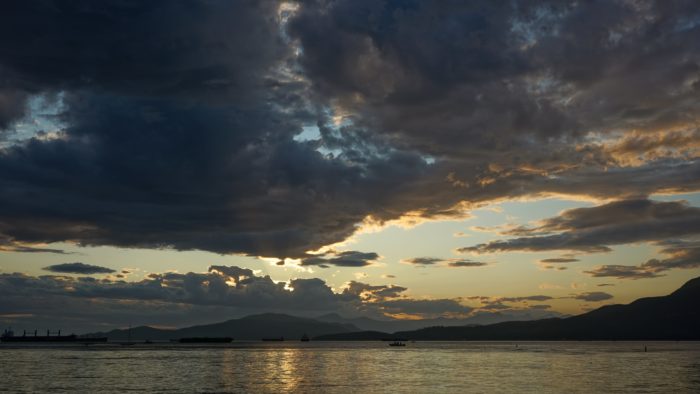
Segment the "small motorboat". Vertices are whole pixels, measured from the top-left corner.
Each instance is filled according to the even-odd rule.
[[[398,347],[406,346],[406,344],[402,342],[396,341],[393,342],[388,345],[391,346],[400,346]]]
[[[304,333],[300,340],[302,342],[309,342],[310,340],[309,336],[305,333]]]

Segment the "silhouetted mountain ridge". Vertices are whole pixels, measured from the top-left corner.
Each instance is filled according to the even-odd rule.
[[[125,340],[129,338],[136,340],[166,340],[187,337],[231,337],[238,339],[258,340],[269,337],[277,338],[282,337],[289,339],[298,339],[305,334],[309,336],[360,331],[354,325],[323,322],[312,319],[280,314],[267,313],[265,314],[252,315],[238,319],[233,319],[218,323],[194,326],[185,328],[169,330],[143,326],[127,329],[118,329],[103,333],[89,334],[99,336],[105,336],[112,340]]]
[[[412,320],[390,319],[376,319],[365,317],[345,318],[335,313],[331,313],[316,317],[317,320],[329,322],[351,324],[365,331],[391,332],[416,330],[427,327],[438,326],[469,326],[491,324],[509,321],[523,321],[554,317],[565,317],[557,312],[537,311],[536,316],[526,311],[521,313],[481,312],[467,318],[446,318],[442,317],[430,319]]]
[[[441,326],[429,327],[417,330],[395,332],[393,336],[421,340],[654,340],[700,340],[700,277],[689,281],[676,291],[666,296],[642,298],[626,305],[608,305],[580,315],[566,318],[554,318],[528,321],[506,322],[480,326],[445,327]],[[380,332],[374,336],[354,333],[350,335],[342,334],[321,336],[315,339],[328,340],[350,340],[360,337],[367,339],[380,339],[390,334]]]

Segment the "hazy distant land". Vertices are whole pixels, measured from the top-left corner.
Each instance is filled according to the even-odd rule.
[[[410,325],[426,324],[422,328],[413,330],[379,331],[376,327],[399,327],[401,321],[382,321],[366,318],[346,319],[334,314],[312,319],[272,313],[255,315],[214,324],[194,326],[175,330],[160,329],[144,326],[129,330],[121,329],[89,335],[106,336],[111,340],[123,340],[129,338],[136,340],[166,340],[187,337],[216,337],[229,336],[239,340],[257,340],[267,337],[283,337],[289,340],[298,340],[304,333],[316,340],[377,340],[397,337],[414,340],[700,340],[700,277],[691,280],[670,295],[657,297],[643,298],[626,305],[608,305],[580,315],[566,318],[554,318],[526,321],[513,321],[482,325],[435,325],[433,321],[409,321]]]

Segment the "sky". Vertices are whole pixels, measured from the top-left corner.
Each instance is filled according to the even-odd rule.
[[[0,19],[0,261],[0,325],[29,329],[59,326],[80,332],[141,324],[177,328],[269,311],[311,317],[329,313],[385,319],[467,319],[481,316],[526,319],[579,314],[602,306],[667,294],[700,273],[700,4],[696,1],[485,1],[449,2],[356,0],[314,1],[33,1],[3,3]]]

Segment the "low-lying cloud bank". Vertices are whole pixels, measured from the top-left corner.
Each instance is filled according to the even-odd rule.
[[[116,324],[115,319],[131,315],[151,324],[186,324],[188,313],[196,319],[209,321],[264,311],[281,311],[292,314],[313,316],[328,312],[335,312],[347,316],[432,318],[441,317],[464,317],[493,312],[532,313],[533,317],[549,307],[534,303],[554,299],[543,295],[505,298],[479,297],[480,305],[471,306],[464,302],[472,298],[434,299],[415,298],[405,295],[407,288],[395,285],[375,285],[354,281],[335,291],[319,278],[293,279],[286,282],[275,282],[268,276],[259,276],[249,269],[232,266],[211,266],[206,273],[180,273],[170,272],[149,274],[146,279],[130,282],[113,275],[106,275],[100,278],[88,276],[63,276],[55,275],[33,276],[17,273],[0,273],[0,292],[3,302],[0,306],[0,318],[6,322],[19,321],[30,316],[60,322],[64,320],[88,326],[99,324]],[[153,307],[154,315],[148,320],[148,309]],[[57,302],[64,306],[56,309]],[[591,301],[599,301],[586,298],[579,298]]]

